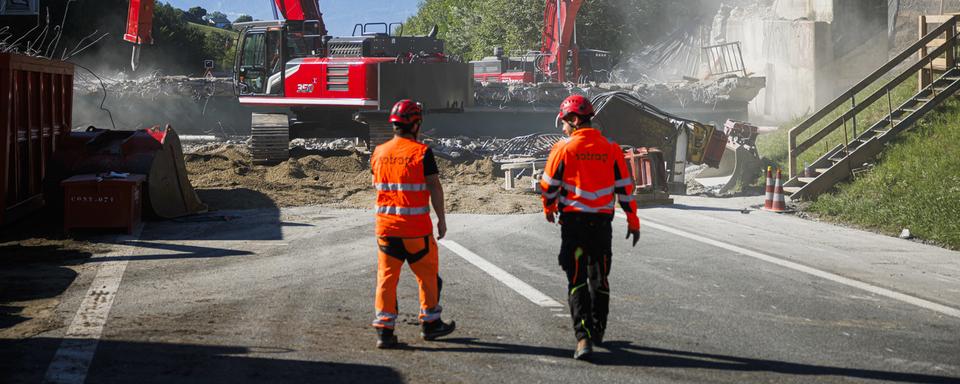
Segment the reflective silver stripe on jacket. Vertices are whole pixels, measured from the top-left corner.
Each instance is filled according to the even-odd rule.
[[[420,313],[421,315],[421,320],[425,322],[429,322],[441,319],[442,307],[438,305],[434,308],[426,310],[421,309]]]
[[[559,196],[560,191],[559,189],[553,192],[546,192],[546,190],[543,191],[542,194],[545,198],[549,199],[553,199],[557,197],[558,194]]]
[[[625,187],[633,185],[633,180],[630,178],[626,178],[624,179],[620,179],[615,182],[615,187]]]
[[[414,192],[427,190],[427,184],[414,184],[392,183],[378,183],[374,185],[378,191],[409,191]]]
[[[551,186],[558,186],[562,185],[560,180],[555,180],[553,179],[545,173],[544,173],[541,180]]]
[[[601,213],[604,211],[613,211],[616,202],[612,199],[606,206],[602,207],[591,207],[584,204],[575,200],[571,200],[561,195],[560,199],[560,203],[566,206],[571,207],[583,212],[592,213]]]
[[[635,196],[631,195],[621,194],[617,194],[617,196],[620,202],[631,202],[635,201]]]
[[[564,189],[577,195],[589,200],[597,200],[603,197],[609,196],[614,193],[614,187],[610,187],[601,189],[593,192],[580,189],[580,188],[568,183],[563,183]]]
[[[429,206],[417,207],[406,207],[384,206],[377,206],[375,211],[379,214],[402,215],[420,215],[429,214],[430,210]]]

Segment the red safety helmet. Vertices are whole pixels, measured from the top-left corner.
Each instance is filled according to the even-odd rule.
[[[393,106],[389,120],[392,123],[398,123],[408,125],[422,121],[422,116],[423,112],[421,103],[407,99],[399,101]]]
[[[594,109],[592,103],[585,97],[581,95],[571,95],[562,102],[557,119],[561,120],[570,114],[576,114],[581,116],[590,117],[594,116]]]

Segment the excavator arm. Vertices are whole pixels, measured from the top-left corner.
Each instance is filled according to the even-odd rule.
[[[562,83],[567,81],[566,61],[568,53],[572,50],[574,77],[579,77],[579,67],[577,49],[575,39],[576,17],[584,0],[545,0],[544,26],[542,37],[541,53],[545,56],[539,63],[539,69],[548,76],[548,80],[553,80]]]
[[[326,35],[327,33],[320,9],[318,0],[274,0],[276,7],[284,19],[288,21],[314,21],[318,23],[319,27],[318,35]]]

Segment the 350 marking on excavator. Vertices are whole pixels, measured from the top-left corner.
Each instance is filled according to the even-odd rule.
[[[307,84],[298,84],[297,87],[297,93],[311,94],[314,90],[314,84],[310,83],[305,83]]]

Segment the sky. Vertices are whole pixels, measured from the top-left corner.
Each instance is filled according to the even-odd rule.
[[[383,22],[401,22],[416,12],[419,0],[320,0],[320,6],[327,28],[331,35],[337,35],[342,36],[351,34],[354,25],[358,23]],[[158,0],[158,2],[167,3],[185,10],[195,6],[201,6],[209,12],[219,11],[225,13],[231,21],[241,14],[248,14],[257,19],[268,20],[273,18],[271,6],[273,0]]]

